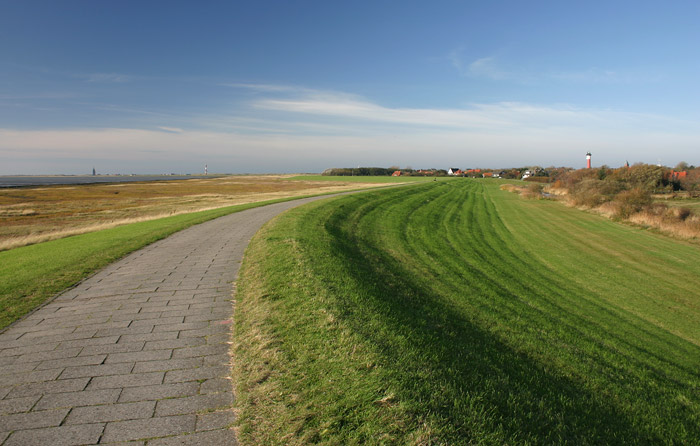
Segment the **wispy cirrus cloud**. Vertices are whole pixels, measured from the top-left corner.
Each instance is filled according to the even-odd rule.
[[[500,64],[497,56],[490,56],[473,59],[467,59],[463,54],[463,49],[455,49],[448,54],[448,59],[460,75],[467,77],[481,77],[496,80],[504,80],[513,78],[513,74],[505,70]]]
[[[513,102],[503,102],[488,104],[471,104],[462,108],[395,108],[384,106],[356,96],[339,94],[335,95],[324,92],[302,95],[292,98],[266,98],[252,102],[252,106],[257,109],[288,113],[300,116],[314,116],[325,119],[336,118],[336,122],[354,126],[363,123],[388,125],[387,132],[396,131],[397,125],[409,131],[436,129],[444,131],[477,131],[511,133],[516,131],[527,132],[560,129],[569,129],[606,132],[638,127],[647,129],[669,127],[694,127],[693,123],[656,115],[604,109],[588,109],[565,105],[542,105]]]
[[[78,76],[88,82],[95,83],[122,83],[129,82],[133,80],[133,76],[123,74],[115,73],[90,73]]]
[[[220,86],[264,92],[268,93],[275,92],[294,92],[313,91],[306,88],[294,86],[278,84],[257,83],[247,82],[232,82],[230,83],[221,83]]]
[[[33,159],[36,165],[47,159],[73,160],[75,164],[89,160],[112,160],[125,171],[136,165],[155,171],[197,171],[206,161],[224,166],[217,171],[261,172],[319,171],[331,166],[350,165],[407,165],[437,167],[449,165],[495,167],[539,164],[574,165],[588,150],[595,153],[597,162],[620,166],[626,158],[654,163],[661,153],[670,158],[669,146],[673,148],[673,161],[692,159],[700,136],[698,124],[671,117],[604,109],[582,108],[564,104],[549,105],[508,102],[473,104],[452,108],[393,107],[356,95],[303,88],[257,88],[252,84],[247,87],[261,93],[230,108],[207,114],[147,114],[135,109],[131,127],[22,130],[0,128],[0,156],[2,173],[25,171]],[[26,165],[13,165],[19,153]]]

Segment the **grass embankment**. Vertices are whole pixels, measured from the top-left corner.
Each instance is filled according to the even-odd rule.
[[[4,328],[46,301],[57,293],[73,285],[94,272],[129,253],[185,228],[217,217],[268,204],[291,200],[296,198],[287,198],[256,203],[252,203],[152,220],[60,239],[0,252],[0,329]]]
[[[396,177],[390,176],[337,176],[315,175],[300,175],[298,176],[290,177],[289,180],[300,181],[320,181],[343,182],[366,183],[401,183],[412,182],[443,181],[453,179],[450,177],[411,176],[400,176]]]
[[[498,182],[457,180],[365,193],[316,203],[287,212],[259,231],[249,247],[239,281],[234,342],[234,372],[242,444],[695,444],[700,442],[700,253],[697,247],[544,200],[527,200],[498,189]]]

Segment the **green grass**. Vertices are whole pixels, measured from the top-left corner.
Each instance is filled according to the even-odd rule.
[[[700,250],[694,246],[544,200],[528,200],[498,189],[499,182],[465,180],[414,185],[313,203],[280,216],[257,233],[248,250],[239,280],[234,341],[234,372],[241,444],[699,444],[700,436]]]
[[[263,205],[292,200],[300,197],[295,197],[226,207],[208,211],[198,212],[131,224],[96,232],[74,236],[0,252],[0,329],[4,328],[34,309],[59,292],[75,284],[99,269],[131,252],[185,228],[217,217]]]
[[[399,183],[412,182],[443,181],[453,179],[452,177],[430,177],[402,176],[398,177],[386,176],[335,176],[313,175],[301,175],[288,178],[288,180],[295,181],[325,181],[348,182],[371,183]]]
[[[679,198],[677,199],[667,199],[669,200],[659,199],[655,200],[655,202],[668,204],[668,206],[679,207],[686,207],[691,209],[697,212],[700,208],[700,199],[696,198]]]

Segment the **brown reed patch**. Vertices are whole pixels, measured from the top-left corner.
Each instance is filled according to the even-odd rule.
[[[355,189],[386,186],[392,184],[374,184],[319,181],[288,181],[289,175],[258,175],[254,176],[230,176],[202,179],[108,184],[97,184],[27,188],[12,188],[0,189],[0,250],[4,250],[78,234],[86,233],[130,223],[241,204],[298,196],[337,192]]]

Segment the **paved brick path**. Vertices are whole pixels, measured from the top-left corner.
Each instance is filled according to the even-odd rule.
[[[231,426],[233,422],[229,347],[232,325],[232,287],[245,247],[261,225],[279,212],[312,200],[312,198],[258,208],[220,218],[188,229],[147,247],[108,267],[13,326],[0,336],[0,445],[75,445],[129,442],[135,445],[236,445]]]

